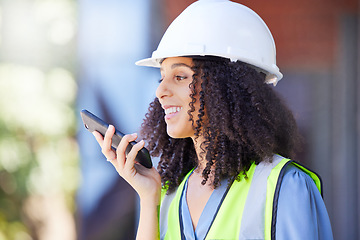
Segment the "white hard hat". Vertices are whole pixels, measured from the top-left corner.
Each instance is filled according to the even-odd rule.
[[[187,56],[215,56],[227,58],[234,62],[238,60],[249,64],[266,74],[266,82],[271,83],[275,85],[283,76],[280,72],[276,64],[276,52],[275,43],[271,33],[264,21],[253,11],[246,6],[226,0],[199,0],[186,8],[170,25],[163,36],[156,51],[152,52],[152,57],[138,61],[136,64],[142,66],[160,67],[160,63],[162,59],[170,57]]]

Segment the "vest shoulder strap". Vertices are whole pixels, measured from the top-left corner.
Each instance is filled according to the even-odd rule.
[[[266,213],[266,207],[271,204],[266,202],[269,196],[267,190],[269,186],[268,181],[276,176],[282,168],[289,160],[281,157],[279,155],[275,155],[272,161],[264,161],[257,165],[253,164],[247,173],[247,178],[238,181],[234,181],[223,203],[206,239],[266,239],[264,235],[266,222],[264,221]],[[226,228],[226,232],[222,230]],[[221,237],[225,234],[225,237]]]

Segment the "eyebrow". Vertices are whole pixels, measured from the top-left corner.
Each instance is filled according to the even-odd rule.
[[[173,63],[175,64],[171,65],[171,69],[174,69],[178,67],[188,67],[186,68],[192,69],[191,66],[188,65],[184,63]],[[160,68],[161,72],[163,69],[161,66]]]
[[[176,68],[177,67],[183,67],[181,66],[186,67],[192,69],[190,68],[192,67],[184,63],[176,63],[172,65],[171,68],[172,69]]]

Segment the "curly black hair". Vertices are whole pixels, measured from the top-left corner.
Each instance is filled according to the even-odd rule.
[[[295,120],[291,112],[271,87],[265,83],[265,74],[257,71],[248,64],[241,62],[232,62],[224,58],[213,58],[193,58],[193,79],[189,86],[191,90],[190,96],[192,100],[190,104],[189,119],[193,124],[196,136],[202,135],[205,141],[201,144],[206,161],[206,165],[202,173],[203,178],[202,185],[209,180],[210,169],[214,169],[214,177],[212,183],[215,189],[222,179],[239,179],[240,172],[245,174],[253,162],[257,164],[265,160],[271,160],[274,152],[290,159],[294,156],[295,148],[298,144],[299,136]],[[163,185],[168,188],[168,192],[172,192],[181,182],[186,174],[197,165],[197,157],[192,138],[177,139],[171,138],[166,131],[166,124],[164,118],[164,112],[157,98],[150,105],[141,128],[141,134],[148,143],[147,147],[152,156],[160,156],[158,170],[161,176]],[[196,113],[194,107],[195,97],[199,93],[200,110]],[[199,92],[195,91],[197,84],[201,85]],[[192,114],[199,114],[195,122]]]

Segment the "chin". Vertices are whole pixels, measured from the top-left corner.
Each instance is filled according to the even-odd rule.
[[[185,138],[179,134],[175,133],[171,131],[167,131],[167,134],[172,138],[176,139]]]
[[[178,139],[191,137],[191,134],[186,134],[186,132],[180,131],[177,130],[179,129],[175,129],[167,128],[167,133],[171,138]]]

